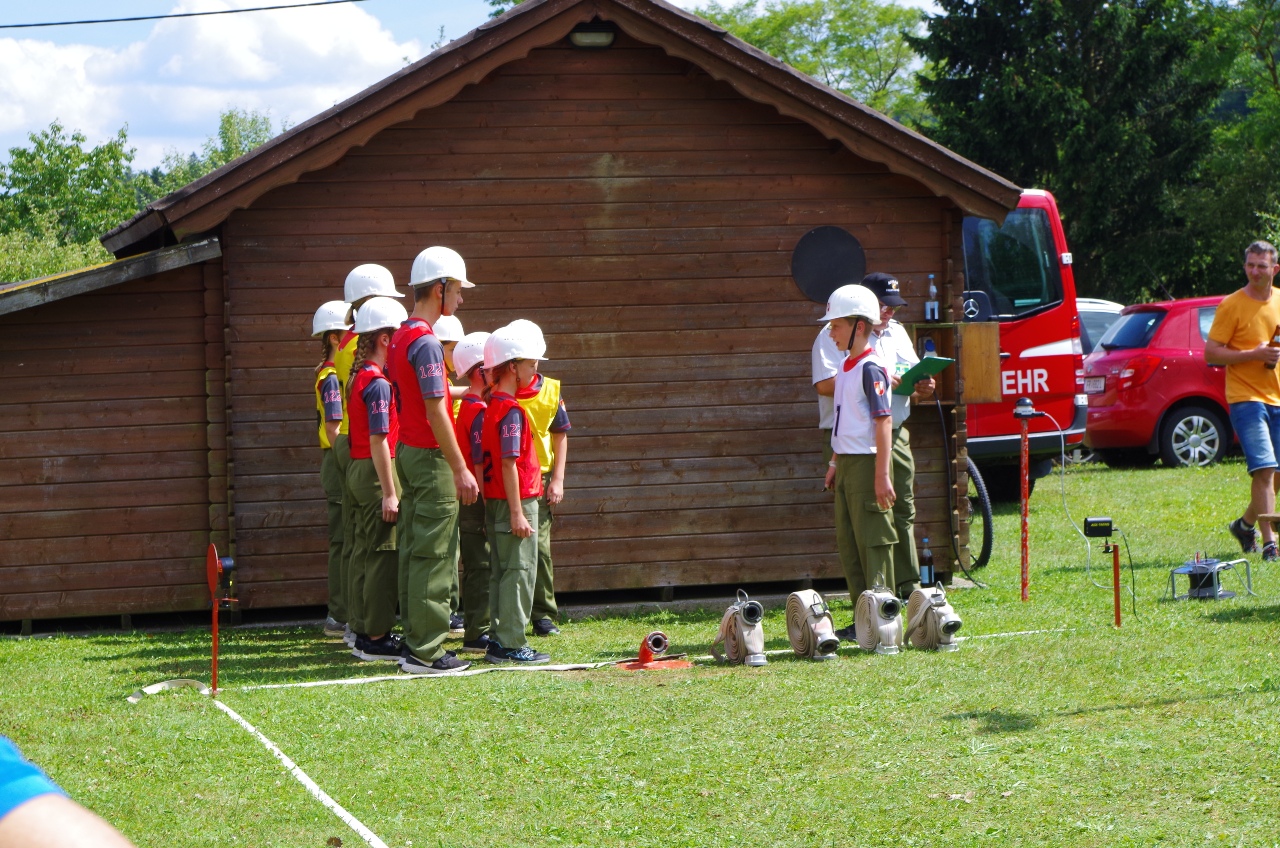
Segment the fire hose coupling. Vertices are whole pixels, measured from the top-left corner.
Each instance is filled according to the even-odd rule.
[[[755,667],[767,665],[767,658],[764,652],[764,638],[761,623],[764,616],[764,609],[760,603],[749,599],[747,592],[738,589],[736,602],[728,607],[721,621],[720,628],[712,647],[712,652],[718,660]],[[724,646],[724,653],[719,649],[722,642]]]
[[[669,640],[665,633],[657,630],[647,635],[641,644],[638,659],[639,663],[649,663],[665,654],[669,646]]]
[[[901,614],[901,603],[895,595],[884,587],[878,586],[861,593],[857,599],[855,611],[855,626],[857,642],[863,650],[884,654],[899,654],[904,638],[904,628]]]
[[[789,641],[797,656],[818,661],[835,659],[839,643],[828,606],[820,594],[812,590],[802,590],[789,594],[786,605],[786,619]]]
[[[953,651],[959,649],[954,635],[962,628],[961,619],[947,600],[945,593],[939,585],[916,589],[908,600],[906,637],[913,647],[926,650]]]

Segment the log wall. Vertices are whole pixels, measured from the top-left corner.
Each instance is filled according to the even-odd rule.
[[[621,35],[610,50],[577,51],[564,44],[535,50],[445,103],[381,133],[334,164],[235,212],[222,230],[228,302],[229,406],[235,546],[246,607],[323,602],[325,535],[310,380],[319,352],[308,337],[310,314],[320,303],[340,296],[344,275],[359,262],[384,263],[404,287],[413,256],[429,244],[444,244],[460,250],[477,285],[458,314],[468,330],[491,330],[518,316],[537,321],[549,339],[545,373],[561,379],[572,422],[566,499],[557,512],[554,549],[559,590],[769,581],[837,575],[830,496],[820,491],[823,466],[815,396],[809,384],[809,352],[823,307],[804,298],[790,278],[790,252],[804,232],[824,223],[845,227],[865,245],[869,269],[894,272],[913,301],[902,320],[920,320],[926,273],[947,286],[954,243],[952,206],[919,184],[856,156],[800,122],[747,99],[683,61]],[[950,536],[942,439],[932,408],[912,419],[918,466],[919,533],[942,541]]]
[[[209,458],[206,399],[205,284],[201,267],[193,266],[0,317],[0,373],[4,377],[0,408],[0,620],[197,609],[209,602],[202,563],[209,538]]]

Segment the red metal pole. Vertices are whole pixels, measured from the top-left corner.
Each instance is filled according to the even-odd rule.
[[[1114,607],[1114,617],[1115,627],[1121,627],[1121,596],[1120,573],[1120,557],[1118,544],[1111,544],[1113,552],[1113,585]]]
[[[1021,599],[1024,603],[1029,598],[1029,558],[1028,525],[1029,475],[1029,445],[1028,420],[1024,417],[1021,421],[1021,445],[1020,468],[1021,496]]]

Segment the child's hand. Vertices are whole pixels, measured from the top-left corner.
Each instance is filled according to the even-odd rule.
[[[563,481],[553,477],[548,480],[547,495],[547,500],[549,504],[554,505],[558,504],[563,500],[564,492]]]
[[[512,515],[511,530],[512,534],[519,538],[529,538],[533,533],[533,528],[521,511]]]
[[[887,476],[877,478],[875,486],[876,500],[881,509],[891,509],[896,499],[896,496],[891,479]]]
[[[836,472],[836,468],[832,465],[828,465],[827,472],[824,478],[824,491],[833,489]]]
[[[395,523],[398,516],[398,507],[399,501],[397,496],[393,494],[389,494],[382,499],[382,517],[385,523]]]
[[[459,477],[455,476],[455,484],[456,494],[460,502],[467,505],[475,503],[479,495],[479,488],[475,477],[469,469],[464,469],[463,474]]]

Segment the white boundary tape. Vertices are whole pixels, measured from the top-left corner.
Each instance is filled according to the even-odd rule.
[[[330,796],[326,793],[303,771],[269,739],[235,711],[217,699],[213,699],[214,704],[259,740],[320,803],[334,813],[369,844],[373,848],[389,848],[384,842]]]

